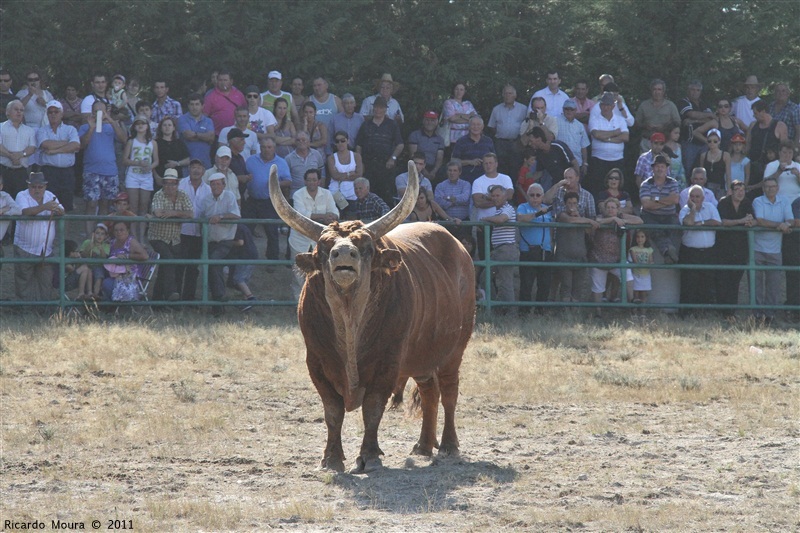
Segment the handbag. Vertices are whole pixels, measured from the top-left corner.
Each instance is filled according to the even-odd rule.
[[[139,297],[138,283],[135,274],[131,273],[128,275],[116,278],[112,292],[112,301],[124,302],[131,301],[137,301]]]
[[[436,133],[443,138],[445,147],[449,147],[451,142],[450,139],[450,124],[444,117],[444,111],[443,111],[440,118],[439,124],[437,128]]]

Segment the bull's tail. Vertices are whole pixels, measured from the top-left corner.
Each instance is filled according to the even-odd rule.
[[[398,408],[402,405],[403,401],[405,387],[408,380],[406,376],[405,378],[399,378],[392,392],[391,403],[389,409],[394,410]]]

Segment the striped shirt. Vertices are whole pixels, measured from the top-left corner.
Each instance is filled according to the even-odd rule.
[[[512,226],[493,226],[491,233],[491,244],[493,248],[507,244],[516,244],[516,227]],[[513,207],[507,202],[503,206],[496,208],[496,212],[491,216],[497,216],[503,214],[509,217],[507,222],[516,222],[516,213]]]

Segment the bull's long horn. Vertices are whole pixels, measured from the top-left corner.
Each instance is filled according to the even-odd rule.
[[[418,197],[419,185],[419,180],[416,167],[413,161],[408,161],[408,183],[403,197],[400,201],[390,212],[366,226],[375,236],[376,239],[380,238],[405,220],[413,210]]]
[[[277,166],[273,164],[270,170],[269,184],[270,198],[277,213],[284,222],[294,230],[314,241],[316,243],[325,227],[317,222],[310,219],[295,210],[288,202],[285,198],[280,188],[278,179]]]

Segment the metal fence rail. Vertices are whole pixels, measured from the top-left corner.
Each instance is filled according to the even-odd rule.
[[[461,226],[483,226],[487,239],[476,244],[484,247],[484,260],[474,259],[475,268],[483,268],[482,278],[479,282],[487,297],[477,303],[488,312],[497,307],[539,307],[554,308],[569,307],[702,309],[718,309],[777,310],[800,311],[800,306],[784,305],[767,306],[756,304],[756,273],[760,271],[800,271],[800,267],[791,265],[769,266],[755,264],[754,237],[757,232],[774,231],[765,228],[736,226],[730,227],[715,226],[713,230],[705,226],[678,226],[654,224],[633,225],[620,233],[620,257],[617,263],[496,261],[491,260],[491,243],[486,229],[502,226],[549,228],[589,227],[585,224],[557,223],[509,223],[501,225],[466,221]],[[719,304],[651,303],[635,304],[631,302],[594,302],[528,301],[503,302],[491,299],[492,290],[491,269],[497,266],[530,266],[556,269],[560,267],[589,269],[593,267],[608,269],[618,268],[621,272],[635,267],[627,261],[626,237],[634,229],[668,229],[674,231],[746,232],[749,248],[747,264],[649,264],[646,268],[656,270],[744,270],[748,276],[749,299],[745,304]],[[200,259],[159,259],[156,264],[196,265],[201,268],[197,286],[201,289],[199,300],[165,301],[97,302],[101,305],[112,305],[116,307],[195,305],[200,306],[241,305],[293,307],[297,304],[291,300],[230,300],[223,302],[209,299],[209,265],[235,265],[246,264],[270,266],[292,266],[291,260],[246,259],[208,259],[208,219],[181,219],[180,223],[199,223],[202,230],[202,250]],[[64,308],[85,305],[80,301],[70,301],[65,292],[65,265],[79,262],[64,255],[67,223],[84,223],[88,221],[107,220],[108,216],[69,215],[52,219],[56,226],[56,254],[45,258],[26,258],[8,257],[0,258],[0,263],[7,265],[18,263],[38,263],[53,264],[58,270],[58,299],[43,301],[0,300],[0,307],[47,306],[55,305]],[[78,261],[82,264],[135,264],[135,261],[121,259],[83,258]],[[258,224],[283,225],[281,220],[249,219],[221,221],[230,224]],[[626,276],[620,275],[620,294],[625,296],[627,283]],[[16,216],[5,219],[42,221],[42,217]],[[115,221],[137,222],[143,219],[136,217],[114,217]],[[147,219],[152,224],[159,220]],[[454,223],[443,223],[450,228]]]

